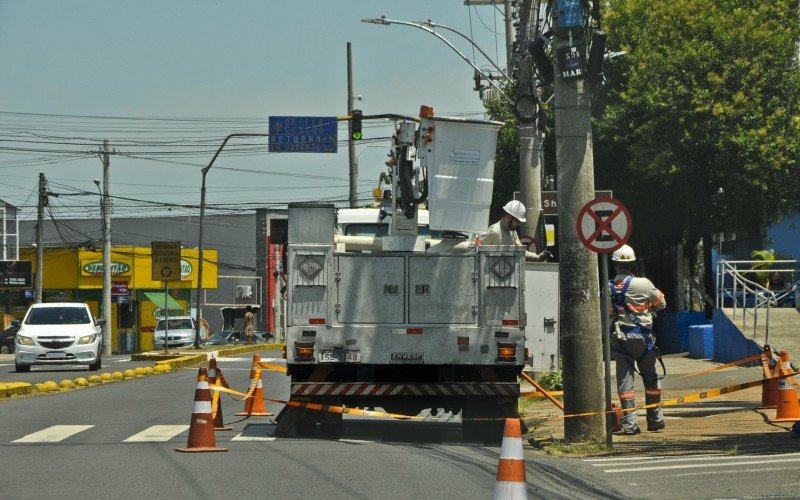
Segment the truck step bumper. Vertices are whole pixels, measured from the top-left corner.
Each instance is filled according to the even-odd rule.
[[[448,397],[519,397],[520,391],[519,384],[512,382],[486,383],[432,383],[428,384],[408,383],[381,383],[377,384],[356,382],[351,383],[329,382],[300,382],[291,384],[291,397],[334,396],[382,397],[390,396],[395,397],[409,396],[414,397],[425,396]]]

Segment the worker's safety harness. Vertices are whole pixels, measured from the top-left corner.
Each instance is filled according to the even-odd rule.
[[[614,281],[609,281],[609,287],[611,294],[610,298],[615,315],[624,313],[634,325],[633,327],[626,326],[617,321],[613,322],[611,333],[616,335],[617,340],[621,340],[627,335],[641,336],[645,343],[646,349],[638,358],[634,358],[630,353],[612,347],[612,350],[629,358],[634,359],[637,365],[652,353],[660,363],[664,374],[659,378],[663,379],[666,375],[666,369],[659,350],[655,345],[655,338],[651,329],[642,325],[632,309],[625,301],[626,293],[634,276],[628,276],[625,280],[621,289],[618,289]]]

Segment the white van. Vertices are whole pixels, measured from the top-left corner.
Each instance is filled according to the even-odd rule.
[[[168,337],[167,341],[168,347],[184,347],[193,345],[195,334],[195,323],[193,318],[189,316],[170,316],[167,323],[163,318],[159,319],[155,328],[153,343],[155,349],[164,349],[164,341],[165,333]],[[165,332],[165,324],[168,331]]]
[[[95,371],[101,369],[102,335],[100,328],[106,320],[95,320],[88,306],[84,303],[65,303],[41,303],[31,305],[24,318],[16,335],[15,368],[17,372],[29,372],[32,365],[71,364],[88,365],[90,370]]]

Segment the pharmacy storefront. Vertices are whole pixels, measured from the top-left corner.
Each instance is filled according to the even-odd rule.
[[[151,280],[151,247],[112,247],[111,255],[112,307],[111,315],[112,339],[112,353],[140,352],[152,349],[153,332],[158,318],[168,310],[170,315],[189,315],[192,291],[196,289],[198,272],[198,249],[181,249],[181,280],[170,281],[167,293],[165,293],[164,282]],[[72,301],[86,302],[98,318],[102,294],[103,259],[100,251],[82,249],[61,248],[44,250],[43,293],[45,302]],[[5,312],[21,319],[29,305],[34,302],[33,290],[23,288],[13,289],[7,288],[0,291],[0,308],[5,308]],[[217,250],[205,250],[202,289],[217,289]],[[35,251],[21,251],[20,261],[32,261],[33,270],[37,269]]]

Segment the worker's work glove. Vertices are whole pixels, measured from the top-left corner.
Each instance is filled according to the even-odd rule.
[[[544,262],[549,260],[553,258],[553,256],[547,249],[539,254],[539,260],[540,262]]]

